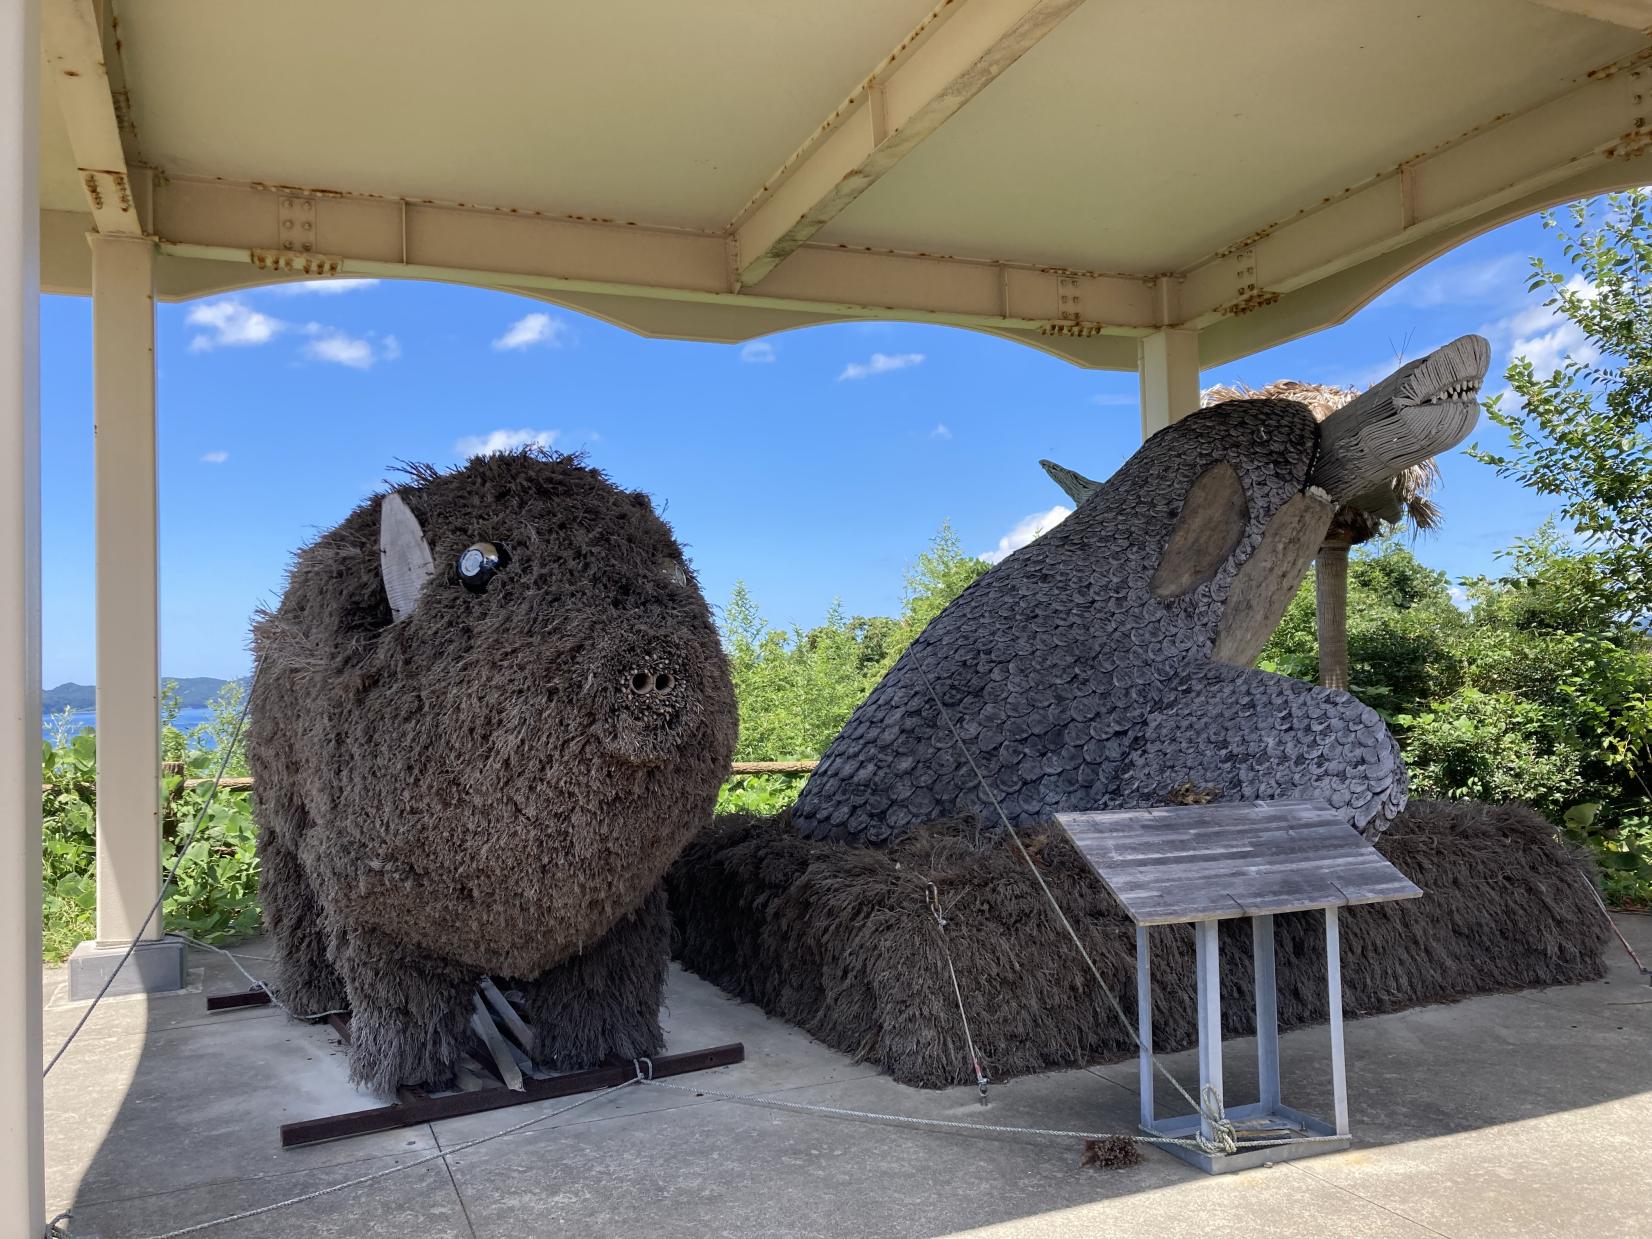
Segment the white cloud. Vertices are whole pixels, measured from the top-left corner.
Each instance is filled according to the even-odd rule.
[[[265,291],[282,296],[312,295],[333,296],[374,288],[381,282],[377,279],[363,278],[338,278],[326,280],[290,282],[266,286]]]
[[[193,352],[203,352],[221,347],[262,345],[287,332],[296,331],[309,338],[303,347],[303,354],[310,359],[366,369],[381,361],[395,360],[402,351],[396,337],[368,331],[363,337],[353,336],[341,329],[312,321],[301,325],[266,314],[249,306],[237,298],[223,298],[196,305],[190,309],[185,321],[190,325],[207,329],[192,338],[188,347]]]
[[[989,563],[996,564],[1060,523],[1072,514],[1073,508],[1058,504],[1045,512],[1035,513],[1024,518],[999,540],[996,550],[983,553],[978,557]]]
[[[188,348],[195,353],[223,346],[252,346],[267,343],[290,326],[283,321],[255,310],[234,297],[197,304],[189,310],[186,321],[189,325],[206,328],[211,334],[198,334],[192,338]]]
[[[933,439],[944,440],[949,440],[953,438],[953,433],[949,427],[944,423],[938,422],[930,433],[929,437]]]
[[[1509,346],[1511,355],[1527,358],[1538,375],[1546,377],[1558,369],[1568,356],[1587,363],[1597,359],[1599,354],[1580,328],[1569,322],[1553,323],[1552,318],[1546,330],[1538,329],[1533,334],[1516,338]]]
[[[225,462],[229,459],[229,452],[221,450],[213,450],[205,453],[200,458],[203,463],[216,464],[221,464]]]
[[[305,326],[305,332],[312,337],[304,346],[304,355],[311,359],[366,370],[378,363],[397,359],[402,352],[395,336],[387,335],[381,338],[370,332],[364,337],[352,336],[340,329],[312,323]]]
[[[464,437],[455,444],[455,449],[461,456],[470,457],[518,449],[529,446],[549,448],[560,435],[557,430],[515,429],[496,429],[485,435]]]
[[[764,340],[754,340],[743,345],[740,354],[741,361],[750,364],[769,364],[777,361],[777,351],[771,342]]]
[[[920,353],[889,354],[874,353],[866,363],[854,362],[848,363],[838,377],[838,381],[863,379],[870,376],[894,371],[921,364],[925,359],[925,355]]]
[[[1598,360],[1601,354],[1580,328],[1557,313],[1554,307],[1538,304],[1529,306],[1487,327],[1485,331],[1495,344],[1504,348],[1510,357],[1525,357],[1530,361],[1536,374],[1545,378],[1570,357],[1587,364]],[[1593,287],[1578,274],[1568,280],[1567,289],[1590,299],[1595,295]]]
[[[512,324],[503,335],[492,342],[492,347],[499,351],[519,351],[538,345],[559,347],[567,331],[566,323],[543,312],[535,312],[526,315]]]

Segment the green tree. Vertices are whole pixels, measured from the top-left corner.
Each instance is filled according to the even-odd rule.
[[[886,632],[878,673],[880,678],[933,619],[971,584],[992,568],[986,561],[964,552],[961,541],[949,522],[943,522],[932,541],[908,567],[903,581],[902,612],[897,624]]]
[[[1611,895],[1623,902],[1652,902],[1652,644],[1641,629],[1614,618],[1614,593],[1599,556],[1570,548],[1551,526],[1508,550],[1506,575],[1465,581],[1467,611],[1454,606],[1445,576],[1419,563],[1410,550],[1391,538],[1354,553],[1349,571],[1351,691],[1384,714],[1402,746],[1414,796],[1526,802],[1595,851]],[[1317,670],[1312,582],[1300,589],[1261,657],[1263,667],[1313,682]]]
[[[1424,566],[1398,538],[1392,535],[1357,548],[1348,559],[1346,575],[1349,603],[1345,642],[1350,691],[1386,716],[1419,709],[1462,683],[1461,646],[1468,620],[1454,604],[1445,574]],[[1319,681],[1316,582],[1312,577],[1302,583],[1261,656],[1260,666],[1310,682]]]
[[[820,758],[849,717],[922,629],[990,565],[965,553],[954,531],[946,523],[909,568],[904,579],[902,614],[898,617],[847,617],[836,600],[819,626],[785,632],[769,627],[744,582],[737,583],[723,612],[722,632],[739,706],[740,737],[736,758],[742,761],[790,761]],[[773,812],[794,798],[802,780],[794,776],[738,776],[724,789],[718,804],[723,811]]]
[[[1525,357],[1515,357],[1504,374],[1519,407],[1509,409],[1499,397],[1486,402],[1488,416],[1508,432],[1506,452],[1473,447],[1470,454],[1528,487],[1561,500],[1560,513],[1584,539],[1610,611],[1621,620],[1644,620],[1652,611],[1652,299],[1652,196],[1642,189],[1576,203],[1563,214],[1545,213],[1543,225],[1558,235],[1570,274],[1534,257],[1528,291],[1548,293],[1544,304],[1582,337],[1559,367],[1544,375]]]
[[[978,557],[965,554],[959,538],[949,522],[943,522],[932,541],[908,569],[903,584],[903,607],[901,622],[916,635],[971,584],[989,570],[991,565]]]

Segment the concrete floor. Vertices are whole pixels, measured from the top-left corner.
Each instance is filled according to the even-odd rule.
[[[1606,983],[1485,998],[1355,1022],[1346,1028],[1354,1147],[1345,1152],[1213,1179],[1156,1150],[1129,1170],[1081,1169],[1073,1141],[928,1131],[755,1108],[639,1084],[522,1131],[370,1183],[203,1233],[237,1239],[253,1236],[727,1236],[1041,1236],[1130,1233],[1155,1236],[1648,1236],[1652,1228],[1644,1136],[1652,1129],[1652,996],[1614,944]],[[152,1236],[342,1183],[512,1126],[535,1114],[529,1106],[286,1152],[278,1146],[278,1123],[372,1105],[348,1085],[335,1036],[263,1008],[208,1017],[201,994],[245,988],[222,957],[193,952],[195,993],[106,1001],[46,1084],[49,1211],[71,1208],[75,1239]],[[672,973],[667,1024],[672,1050],[743,1040],[748,1061],[677,1082],[872,1111],[1065,1129],[1132,1131],[1137,1113],[1133,1062],[996,1084],[986,1111],[967,1088],[938,1093],[907,1089],[684,973]],[[1312,1028],[1284,1036],[1285,1100],[1317,1114],[1329,1110],[1327,1032]],[[54,1050],[84,1008],[63,1001],[61,972],[47,973],[47,1047]],[[1227,1044],[1229,1100],[1245,1101],[1252,1043]],[[1652,957],[1652,917],[1622,916],[1619,923],[1645,957]],[[1164,1060],[1181,1080],[1196,1080],[1196,1064],[1185,1053]]]

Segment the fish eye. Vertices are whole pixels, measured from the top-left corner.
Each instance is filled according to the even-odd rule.
[[[669,583],[678,587],[686,587],[688,580],[686,572],[682,564],[672,560],[668,560],[661,563],[659,571],[661,576]]]
[[[493,576],[509,562],[509,553],[503,543],[478,542],[465,549],[457,559],[456,569],[462,583],[472,593],[483,593]]]

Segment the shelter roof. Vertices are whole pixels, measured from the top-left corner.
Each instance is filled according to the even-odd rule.
[[[500,1],[475,7],[411,0],[392,6],[234,0],[194,6],[66,0],[46,7],[41,194],[45,283],[59,292],[90,289],[84,232],[132,230],[161,239],[160,295],[173,299],[305,275],[413,276],[513,289],[658,336],[732,341],[823,320],[885,317],[946,322],[1001,333],[1094,367],[1134,368],[1137,338],[1164,326],[1196,329],[1207,366],[1331,324],[1446,247],[1534,208],[1645,179],[1650,5],[1640,0],[1467,0],[1403,7],[1386,0],[1120,3],[1078,0],[843,0],[829,4]]]

